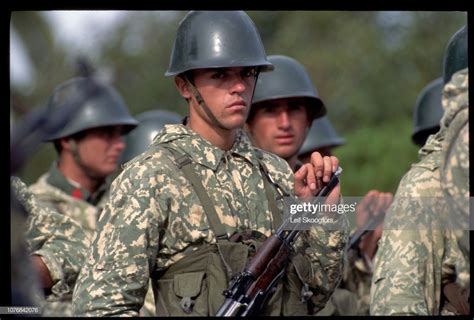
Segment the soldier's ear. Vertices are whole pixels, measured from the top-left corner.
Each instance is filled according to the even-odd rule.
[[[192,94],[190,90],[189,91],[189,86],[188,82],[179,75],[178,74],[175,78],[175,84],[181,96],[186,99],[186,100],[191,98]]]
[[[62,150],[71,150],[71,143],[72,139],[68,137],[64,138],[59,139],[59,143],[61,147]]]

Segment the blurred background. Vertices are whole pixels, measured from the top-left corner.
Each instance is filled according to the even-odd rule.
[[[413,109],[417,96],[424,86],[442,74],[442,61],[445,48],[450,36],[467,22],[467,13],[455,11],[261,11],[247,11],[260,32],[267,54],[284,54],[295,58],[305,66],[328,109],[328,116],[340,136],[346,139],[346,144],[333,150],[344,169],[342,180],[343,195],[360,197],[372,189],[395,192],[402,176],[418,158],[418,149],[411,141]],[[56,85],[78,74],[78,61],[88,63],[99,78],[115,86],[122,95],[133,115],[155,108],[166,109],[185,115],[187,107],[174,88],[174,79],[163,77],[166,71],[177,26],[185,11],[81,11],[12,11],[10,29],[10,120],[11,126],[26,113],[45,104]],[[46,143],[28,162],[19,175],[28,184],[32,183],[49,168],[56,155],[53,146]]]

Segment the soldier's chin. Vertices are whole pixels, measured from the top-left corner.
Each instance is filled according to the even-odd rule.
[[[297,150],[295,150],[295,148],[291,146],[279,146],[275,148],[273,153],[284,159],[288,159],[292,157],[296,154]]]
[[[235,116],[231,119],[230,119],[223,124],[225,128],[226,128],[229,130],[239,129],[244,127],[245,123],[245,117],[241,116],[242,117],[236,116]]]

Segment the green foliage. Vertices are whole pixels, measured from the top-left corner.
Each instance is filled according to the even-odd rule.
[[[405,118],[373,126],[366,126],[360,127],[354,130],[349,134],[344,136],[347,143],[334,149],[334,155],[337,156],[344,170],[341,180],[341,186],[344,195],[354,197],[364,196],[370,190],[375,189],[381,191],[394,193],[402,176],[410,169],[410,165],[418,161],[418,147],[411,142],[412,123],[410,119]]]

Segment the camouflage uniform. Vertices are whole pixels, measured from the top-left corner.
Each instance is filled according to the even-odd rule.
[[[366,262],[365,259],[356,252],[350,249],[347,253],[347,262],[343,271],[342,281],[323,309],[315,315],[320,316],[357,315],[369,315],[370,291],[370,285],[373,271],[372,269],[371,262]]]
[[[40,177],[36,183],[30,186],[30,190],[36,195],[43,205],[53,207],[57,212],[45,214],[33,214],[29,220],[28,225],[27,239],[31,248],[31,254],[39,255],[49,270],[53,283],[50,294],[46,296],[46,300],[43,310],[45,316],[72,316],[71,300],[73,287],[80,269],[85,259],[88,248],[95,229],[101,204],[105,201],[106,183],[99,188],[98,192],[93,196],[74,182],[67,179],[57,168],[57,164],[53,163],[48,173]]]
[[[255,150],[244,132],[240,130],[232,149],[228,151],[222,151],[183,125],[165,125],[164,129],[157,135],[149,149],[127,164],[122,173],[112,184],[111,196],[100,218],[98,234],[86,263],[80,274],[74,293],[74,314],[95,316],[112,315],[135,315],[142,304],[150,275],[166,270],[178,263],[188,260],[190,252],[195,253],[200,245],[214,247],[216,243],[216,237],[193,187],[178,168],[168,148],[187,154],[198,169],[196,171],[215,207],[219,219],[229,236],[238,230],[256,230],[267,236],[272,235],[272,216],[265,193],[264,185]],[[316,290],[312,300],[321,308],[339,281],[342,267],[342,250],[348,235],[343,231],[324,231],[315,229],[298,238],[297,248],[302,248],[301,240],[306,242],[305,255],[300,261],[306,268],[305,281]],[[291,194],[293,189],[293,174],[285,161],[271,154],[263,152],[263,161],[276,184]],[[213,314],[214,310],[208,309],[207,297],[198,298],[195,303],[204,305],[203,315]],[[198,295],[201,290],[210,292],[213,288],[201,287],[199,282],[198,290],[193,294]],[[157,300],[161,297],[171,293],[160,291]],[[189,278],[188,282],[195,282],[201,279]],[[152,279],[155,288],[161,284],[158,278],[158,284]],[[221,296],[222,291],[214,293],[216,297]],[[174,291],[181,290],[175,284]],[[240,265],[246,261],[237,261]],[[181,283],[184,287],[189,283]]]
[[[444,197],[440,174],[443,157],[446,151],[445,138],[449,133],[448,126],[456,114],[467,114],[468,106],[468,75],[466,69],[454,75],[451,82],[445,86],[443,94],[443,106],[446,110],[441,122],[441,128],[438,133],[429,137],[424,147],[420,151],[421,161],[413,165],[411,169],[402,179],[385,221],[383,233],[376,256],[375,268],[371,291],[371,307],[370,311],[372,315],[414,314],[419,315],[429,315],[448,314],[444,307],[441,295],[442,285],[455,279],[464,287],[469,284],[469,263],[462,254],[458,244],[459,234],[466,234],[467,230],[462,231],[430,226],[443,221],[443,217],[452,219],[448,202]],[[460,153],[459,158],[465,169],[468,158],[467,153]],[[456,144],[462,152],[467,152],[468,144]],[[457,180],[457,174],[454,170],[452,181]],[[468,191],[468,185],[463,185],[464,190]],[[464,176],[461,181],[467,182]],[[406,200],[410,196],[408,206]]]
[[[450,210],[453,214],[453,218],[457,221],[468,221],[469,213],[469,136],[468,94],[467,96],[468,82],[467,69],[455,78],[445,88],[443,98],[443,105],[447,110],[441,121],[441,126],[446,129],[444,148],[444,156],[442,160],[441,170],[442,188]],[[459,238],[460,244],[460,248],[465,256],[469,256],[469,238],[466,232],[467,237]]]
[[[35,306],[39,307],[43,301],[43,295],[37,274],[34,270],[28,251],[28,245],[25,241],[24,235],[26,219],[34,212],[42,212],[46,209],[38,204],[37,199],[28,190],[27,186],[17,177],[11,177],[11,282],[12,306]]]

